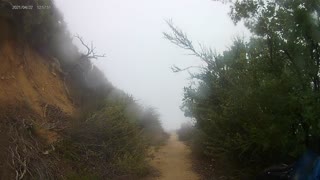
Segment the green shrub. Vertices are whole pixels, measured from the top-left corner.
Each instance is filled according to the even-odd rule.
[[[180,141],[190,142],[192,141],[195,129],[193,125],[190,123],[183,123],[180,128],[180,129],[177,130],[178,137]]]
[[[75,121],[65,132],[64,140],[58,146],[58,153],[69,165],[76,168],[76,173],[93,175],[100,178],[113,178],[126,175],[131,175],[137,177],[146,176],[149,172],[149,167],[147,159],[147,151],[152,143],[150,139],[154,140],[154,136],[159,136],[157,132],[153,135],[150,127],[146,125],[148,121],[147,119],[141,119],[144,115],[143,108],[136,104],[132,97],[120,93],[113,96],[105,101],[105,105],[99,110],[80,120]],[[148,117],[156,119],[157,124],[153,119],[150,124],[156,123],[154,128],[162,132],[163,131],[158,119],[148,114]],[[160,137],[162,141],[165,137]]]
[[[102,109],[89,115],[84,121],[75,122],[66,132],[64,141],[61,143],[59,152],[72,164],[77,166],[77,171],[83,173],[92,173],[99,177],[111,177],[129,174],[138,175],[142,175],[146,173],[148,167],[146,161],[146,151],[148,147],[144,137],[142,135],[134,116],[130,119],[126,111],[125,111],[128,104],[122,99],[116,100],[108,101]]]

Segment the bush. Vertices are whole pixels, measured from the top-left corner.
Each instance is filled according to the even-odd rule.
[[[144,130],[142,131],[144,136],[147,137],[147,142],[148,140],[149,145],[155,146],[159,146],[163,144],[165,142],[169,135],[163,130],[161,123],[159,119],[160,117],[159,115],[154,108],[146,108],[143,112],[139,119],[139,126]]]
[[[178,137],[180,141],[191,142],[193,137],[194,131],[195,131],[194,126],[190,123],[183,123],[180,128],[181,129],[177,130]]]
[[[70,128],[65,130],[65,138],[58,146],[58,152],[72,167],[76,167],[75,172],[71,172],[71,177],[75,173],[93,176],[100,178],[114,178],[126,175],[130,175],[133,177],[140,177],[149,174],[149,167],[147,159],[148,154],[147,151],[150,145],[156,145],[160,141],[155,141],[156,137],[163,141],[163,134],[163,130],[159,122],[158,117],[153,114],[145,115],[143,109],[135,103],[132,97],[126,95],[122,96],[114,96],[110,99],[106,100],[104,107],[97,111],[92,113],[86,117],[73,123]],[[152,129],[158,130],[152,133]]]
[[[146,155],[146,151],[148,147],[144,137],[142,136],[141,129],[138,128],[136,120],[134,116],[129,117],[126,111],[128,104],[120,98],[119,100],[108,101],[102,109],[89,115],[84,121],[75,122],[70,128],[66,130],[65,138],[59,147],[59,153],[73,165],[76,165],[77,169],[77,173],[93,174],[101,178],[121,176],[126,174],[139,175],[145,175],[147,171]]]

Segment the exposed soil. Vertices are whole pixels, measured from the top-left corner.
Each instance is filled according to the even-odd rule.
[[[39,113],[42,113],[42,104],[45,103],[55,105],[67,113],[71,113],[75,110],[67,96],[61,77],[53,75],[50,71],[49,64],[50,60],[45,59],[28,47],[18,47],[13,41],[9,41],[4,44],[0,50],[0,57],[1,61],[0,72],[0,101],[3,103],[12,105],[21,102],[28,103],[30,108]]]
[[[38,118],[34,120],[37,126],[36,129],[40,137],[45,138],[48,144],[54,142],[57,138],[57,133],[52,130],[52,128],[44,128],[42,125],[54,122],[49,122],[50,118],[50,106],[60,110],[65,116],[72,116],[75,112],[75,108],[67,94],[62,75],[56,72],[51,68],[52,58],[42,56],[30,47],[19,41],[18,43],[13,32],[10,23],[6,20],[0,17],[0,57],[1,61],[0,72],[0,106],[3,112],[6,107],[10,112],[14,108],[23,105],[35,113]],[[54,116],[60,121],[61,118]]]
[[[190,158],[191,152],[189,148],[183,143],[179,141],[176,134],[171,134],[167,144],[162,147],[154,154],[154,157],[150,164],[159,171],[161,175],[158,177],[149,178],[155,180],[198,180],[200,179],[199,175],[195,173],[192,169],[192,162]]]
[[[49,165],[53,165],[48,154],[53,146],[50,146],[60,138],[58,130],[64,129],[67,123],[75,113],[75,108],[66,90],[66,86],[63,80],[63,75],[56,72],[52,65],[52,57],[43,56],[19,39],[8,20],[0,17],[0,58],[1,62],[0,69],[0,168],[0,179],[15,179],[16,172],[25,170],[30,171],[35,170],[42,174],[50,173],[45,170]],[[26,167],[28,162],[29,168]],[[35,164],[36,168],[32,167]]]

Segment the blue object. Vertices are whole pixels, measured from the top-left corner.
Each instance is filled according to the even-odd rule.
[[[294,168],[294,174],[293,179],[296,180],[320,180],[320,157],[314,152],[310,150],[309,150],[304,153],[304,154],[298,161],[295,165]]]

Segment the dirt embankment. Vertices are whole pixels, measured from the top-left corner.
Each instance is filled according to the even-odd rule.
[[[166,145],[160,148],[158,152],[156,152],[154,157],[151,163],[153,167],[160,171],[160,177],[153,178],[151,179],[168,180],[199,180],[200,178],[192,169],[192,163],[190,157],[191,150],[184,144],[178,140],[177,134],[171,134],[171,135]]]
[[[48,107],[54,107],[66,115],[72,115],[75,110],[65,88],[62,75],[56,72],[54,74],[55,69],[51,67],[52,60],[51,58],[42,56],[27,45],[23,45],[22,42],[18,43],[10,25],[5,19],[0,19],[0,58],[1,62],[0,69],[0,106],[4,108],[8,107],[13,108],[22,105],[26,106],[40,117],[43,117],[36,121],[44,121],[36,123],[43,124],[47,119],[46,114],[47,116]],[[55,133],[51,131],[47,131],[40,128],[38,133],[43,136],[49,143],[55,140]]]

